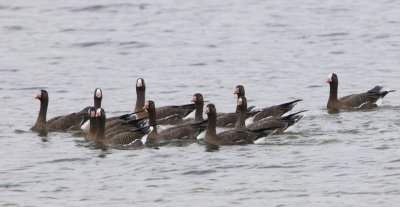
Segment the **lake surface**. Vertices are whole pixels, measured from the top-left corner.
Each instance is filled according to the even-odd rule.
[[[126,0],[106,1],[53,1],[49,0],[27,1],[2,0],[0,4],[0,115],[0,206],[275,206],[279,207],[294,206],[396,206],[400,201],[400,92],[391,93],[384,99],[383,106],[378,110],[329,114],[326,109],[329,88],[325,81],[329,73],[336,72],[339,77],[339,96],[364,92],[380,84],[400,91],[400,4],[396,1],[321,1],[317,0],[289,1],[236,0],[232,1],[130,1]],[[143,76],[147,85],[146,99],[153,99],[157,106],[188,103],[194,93],[202,92],[206,100],[216,105],[218,112],[234,111],[236,98],[233,93],[236,84],[244,84],[249,104],[262,107],[278,104],[300,98],[304,99],[293,110],[309,109],[303,120],[285,134],[273,136],[265,144],[223,147],[216,152],[206,152],[204,145],[196,143],[181,146],[170,145],[154,149],[98,149],[84,141],[83,136],[72,133],[49,133],[45,139],[28,130],[35,123],[40,103],[33,98],[41,88],[48,90],[50,98],[48,118],[77,111],[93,103],[93,89],[100,86],[103,90],[103,106],[109,116],[121,114],[133,110],[136,97],[135,80]]]

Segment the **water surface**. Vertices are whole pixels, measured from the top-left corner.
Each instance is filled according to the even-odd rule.
[[[388,95],[380,109],[371,111],[328,114],[325,109],[329,88],[324,82],[330,72],[338,73],[340,84],[339,93],[343,95],[367,91],[377,85],[384,85],[399,90],[400,21],[398,17],[400,6],[396,1],[259,1],[129,1],[125,0],[109,1],[15,1],[5,0],[0,3],[0,96],[2,117],[0,123],[0,206],[241,206],[394,206],[400,202],[399,95],[395,93]],[[135,80],[143,76],[147,85],[147,98],[155,101],[157,106],[188,103],[194,93],[202,92],[206,100],[215,104],[220,112],[232,112],[235,106],[234,86],[242,83],[246,88],[249,105],[268,106],[302,98],[295,110],[308,109],[306,117],[286,134],[272,137],[265,144],[244,146],[223,147],[217,152],[206,152],[205,147],[196,143],[181,146],[171,145],[153,149],[98,149],[83,141],[83,137],[70,133],[51,133],[44,139],[29,131],[36,119],[40,104],[33,98],[40,88],[48,90],[50,98],[48,117],[70,113],[92,104],[92,91],[99,86],[104,92],[103,106],[111,116],[133,110],[135,101]]]

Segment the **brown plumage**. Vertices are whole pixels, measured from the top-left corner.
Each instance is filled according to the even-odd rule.
[[[275,133],[277,134],[282,133],[289,127],[298,122],[304,115],[300,114],[308,110],[303,110],[298,112],[294,113],[281,117],[271,117],[260,120],[256,122],[254,122],[246,126],[247,129],[254,131],[263,130],[266,128],[275,129]]]
[[[31,129],[34,131],[42,132],[44,131],[67,130],[76,130],[80,129],[80,125],[87,117],[87,111],[89,107],[87,107],[76,113],[72,113],[64,116],[58,116],[46,121],[48,104],[49,100],[48,92],[45,90],[41,90],[39,94],[35,98],[40,101],[40,109],[39,114],[37,120],[35,124]]]
[[[198,122],[204,120],[203,118],[203,114],[204,100],[203,95],[200,93],[195,93],[192,98],[191,102],[195,103],[196,108],[195,111],[195,118],[194,120]]]
[[[217,115],[216,126],[221,127],[234,127],[238,119],[239,115],[239,106],[237,105],[234,113],[221,113]],[[242,96],[245,96],[245,90],[243,85],[237,85],[235,89],[234,94],[237,94],[238,98]],[[247,109],[246,119],[247,118],[254,116],[254,115],[259,112],[251,111],[251,110],[254,106],[252,107]]]
[[[215,106],[212,104],[208,104],[205,112],[208,116],[208,123],[205,136],[203,141],[208,145],[218,146],[223,145],[232,145],[251,144],[257,139],[270,133],[269,129],[262,130],[258,130],[258,132],[252,131],[245,128],[241,128],[222,132],[223,133],[216,134],[216,128],[217,114]],[[242,102],[239,98],[238,103],[239,106],[247,108],[247,104],[242,106],[243,100]],[[241,114],[239,109],[239,113],[243,116],[239,118],[245,117],[246,113],[246,109],[244,109]]]
[[[170,124],[182,119],[196,109],[196,105],[194,104],[187,104],[185,105],[179,105],[165,106],[157,108],[157,112],[156,117],[160,125],[161,124]]]
[[[340,110],[364,109],[375,108],[379,106],[376,103],[378,100],[384,97],[389,93],[396,90],[384,90],[382,86],[376,86],[372,89],[364,93],[356,94],[352,94],[338,99],[338,78],[336,74],[332,72],[329,76],[326,82],[330,84],[330,93],[329,98],[327,104],[327,108],[332,112],[336,112]]]
[[[192,140],[196,140],[196,136],[203,130],[205,129],[205,121],[201,122],[197,122],[192,124],[181,125],[166,129],[158,133],[157,126],[157,120],[156,118],[157,110],[153,101],[149,100],[145,105],[144,108],[148,112],[149,116],[149,125],[152,129],[147,138],[147,141],[151,143],[152,142],[167,141],[179,139]]]
[[[145,128],[129,131],[123,132],[115,135],[111,137],[106,137],[105,132],[106,115],[104,110],[101,108],[96,109],[95,115],[93,112],[94,108],[91,108],[90,113],[90,129],[88,134],[87,139],[100,143],[104,144],[117,145],[124,145],[136,143],[136,144],[141,143],[141,139],[146,133]]]
[[[296,100],[278,105],[275,105],[268,107],[251,111],[254,115],[254,117],[253,121],[255,122],[268,117],[277,117],[281,116],[289,111],[293,109],[293,107],[298,103],[296,102],[302,101],[302,99],[298,99]],[[237,97],[245,96],[245,90],[243,85],[238,85],[235,90],[235,94],[237,94]]]

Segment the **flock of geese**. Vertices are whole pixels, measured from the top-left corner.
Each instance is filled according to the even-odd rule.
[[[254,106],[248,108],[244,87],[240,85],[236,86],[237,104],[236,111],[231,113],[217,113],[215,104],[209,104],[205,107],[204,114],[207,114],[207,119],[203,119],[204,100],[202,94],[198,93],[194,94],[190,104],[183,105],[165,106],[157,108],[154,101],[150,100],[146,101],[145,96],[146,87],[144,79],[140,78],[136,82],[136,90],[137,96],[135,108],[133,113],[107,118],[105,110],[101,106],[103,94],[101,89],[96,88],[94,92],[94,106],[87,107],[78,112],[56,117],[49,120],[46,119],[49,97],[46,90],[41,90],[36,99],[40,100],[40,111],[36,122],[32,130],[41,133],[51,131],[83,130],[86,134],[86,140],[107,145],[155,146],[175,140],[195,141],[202,139],[206,145],[212,146],[229,145],[252,144],[273,134],[281,134],[288,128],[301,120],[306,110],[290,113],[294,106],[302,99],[294,100],[290,102],[254,110]],[[332,72],[326,81],[330,86],[330,92],[327,107],[330,112],[337,112],[343,110],[370,109],[378,107],[380,100],[393,90],[387,90],[380,86],[376,86],[372,89],[364,93],[348,95],[338,99],[338,76]],[[174,125],[158,132],[157,125]],[[224,132],[217,133],[217,127],[224,127]]]

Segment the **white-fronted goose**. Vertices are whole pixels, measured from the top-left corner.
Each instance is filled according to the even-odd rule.
[[[87,118],[87,111],[89,107],[85,108],[79,112],[70,114],[63,116],[58,116],[46,121],[47,115],[47,111],[49,100],[48,92],[45,90],[40,90],[39,94],[35,98],[40,101],[40,109],[38,117],[35,125],[31,128],[33,131],[37,131],[41,132],[45,131],[66,130],[77,130],[80,128],[80,124]]]
[[[106,122],[111,126],[117,125],[121,123],[125,123],[126,120],[130,120],[139,119],[147,117],[147,113],[143,110],[143,108],[145,101],[145,96],[146,86],[145,82],[143,78],[138,78],[136,81],[136,97],[137,95],[135,106],[133,113],[126,114],[119,116],[115,117],[107,118]],[[108,123],[110,122],[115,122],[113,123]],[[116,120],[118,121],[113,121]],[[109,127],[108,125],[107,128]]]
[[[249,122],[255,122],[268,117],[277,117],[281,116],[289,111],[293,109],[293,107],[298,103],[296,102],[302,101],[302,99],[298,99],[296,100],[278,105],[274,105],[269,107],[267,107],[260,109],[253,110],[252,113],[255,114],[251,119]],[[235,90],[235,94],[237,94],[238,98],[241,96],[245,96],[245,90],[243,85],[238,85]]]
[[[196,109],[184,118],[184,120],[190,120],[199,121],[203,121],[204,119],[203,113],[204,101],[203,95],[200,93],[195,93],[192,98],[191,101],[191,102],[195,104]]]
[[[201,121],[205,120],[203,118],[204,99],[202,94],[200,93],[196,93],[193,95],[192,102],[194,102],[196,107],[195,112],[195,116],[194,120],[197,121]]]
[[[271,132],[272,128],[261,130],[257,130],[257,132],[249,130],[245,128],[241,129],[236,129],[228,131],[223,132],[218,134],[216,133],[216,129],[217,113],[214,104],[208,104],[205,112],[208,116],[208,123],[205,136],[203,141],[208,145],[216,146],[225,145],[232,145],[251,144],[257,139],[261,137],[266,136]],[[242,115],[246,115],[243,112]]]
[[[142,143],[141,139],[146,133],[148,129],[144,128],[124,132],[111,137],[106,137],[105,132],[106,115],[104,110],[101,108],[95,109],[96,113],[94,115],[93,112],[94,108],[91,108],[89,111],[91,121],[90,122],[90,129],[88,134],[87,139],[94,141],[98,143],[113,145],[126,145],[130,144],[141,145]]]
[[[206,121],[189,124],[181,125],[166,129],[158,133],[157,126],[157,122],[156,115],[158,109],[155,108],[155,103],[150,100],[145,104],[144,109],[149,113],[149,125],[152,130],[148,135],[147,140],[149,143],[156,142],[154,143],[161,142],[180,139],[191,140],[196,140],[196,136],[202,131],[206,128]]]
[[[338,78],[335,73],[331,73],[326,81],[330,86],[330,93],[329,98],[327,104],[327,108],[332,112],[337,112],[340,110],[364,109],[369,109],[378,107],[377,101],[378,102],[389,93],[396,90],[387,90],[380,86],[376,86],[370,90],[365,93],[355,94],[348,95],[338,99]]]
[[[217,116],[216,126],[221,127],[234,127],[238,119],[239,115],[239,105],[237,105],[234,113],[219,113]],[[236,94],[238,98],[237,101],[241,96],[245,96],[245,90],[243,85],[237,85],[235,89],[234,94]],[[258,111],[257,112],[253,111],[250,111],[255,107],[253,106],[246,109],[247,111],[246,118],[248,118],[254,116]]]

